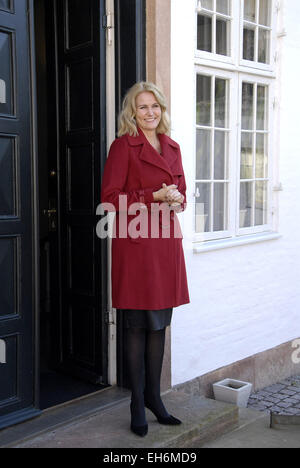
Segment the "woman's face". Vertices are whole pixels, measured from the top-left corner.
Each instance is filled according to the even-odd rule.
[[[136,101],[136,121],[138,126],[145,132],[151,132],[156,130],[161,120],[162,113],[161,108],[155,97],[153,93],[149,92],[143,92],[137,96]]]

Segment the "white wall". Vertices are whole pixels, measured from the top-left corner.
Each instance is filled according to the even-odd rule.
[[[300,142],[300,101],[299,94],[300,72],[300,0],[286,0],[281,12],[283,23],[280,28],[285,28],[287,35],[278,41],[278,46],[282,62],[282,72],[278,74],[277,93],[280,103],[280,138],[278,132],[275,143],[280,149],[274,171],[276,182],[282,182],[284,191],[274,194],[274,213],[282,237],[278,240],[196,254],[192,251],[193,209],[194,128],[194,18],[195,12],[193,0],[188,0],[182,8],[182,0],[172,0],[172,117],[173,137],[181,146],[189,191],[188,198],[190,205],[188,212],[181,216],[185,237],[184,244],[191,300],[191,304],[175,309],[172,328],[172,384],[176,385],[257,353],[269,349],[300,336]]]

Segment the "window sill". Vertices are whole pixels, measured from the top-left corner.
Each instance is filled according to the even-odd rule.
[[[255,64],[255,62],[249,62],[235,63],[231,61],[222,61],[218,60],[214,57],[209,58],[205,57],[195,56],[195,65],[209,67],[226,70],[228,72],[238,72],[256,76],[261,76],[266,78],[275,79],[276,77],[276,71],[274,66],[263,67],[259,67],[249,64]]]
[[[214,241],[208,241],[201,243],[198,242],[194,244],[193,251],[194,254],[199,254],[205,252],[218,250],[235,247],[252,244],[280,239],[282,236],[281,234],[273,232],[266,233],[257,235],[250,235],[246,236],[220,240]]]

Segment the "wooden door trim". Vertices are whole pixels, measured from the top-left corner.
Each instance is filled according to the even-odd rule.
[[[34,350],[34,407],[38,409],[40,405],[40,315],[40,282],[39,277],[40,265],[39,261],[40,255],[39,230],[39,189],[38,166],[38,137],[37,122],[36,65],[35,42],[34,15],[34,0],[28,0],[28,18],[29,28],[30,76],[31,98],[31,135],[32,157],[32,178],[33,184],[32,188],[33,232],[33,294],[34,316],[33,346]]]

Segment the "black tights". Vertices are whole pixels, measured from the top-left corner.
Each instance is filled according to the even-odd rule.
[[[146,424],[145,410],[144,401],[151,405],[161,417],[168,417],[169,415],[164,406],[160,396],[160,384],[165,342],[165,328],[157,331],[149,331],[142,328],[128,328],[126,331],[126,351],[127,363],[132,392],[131,407],[132,422],[134,425],[141,426]]]

